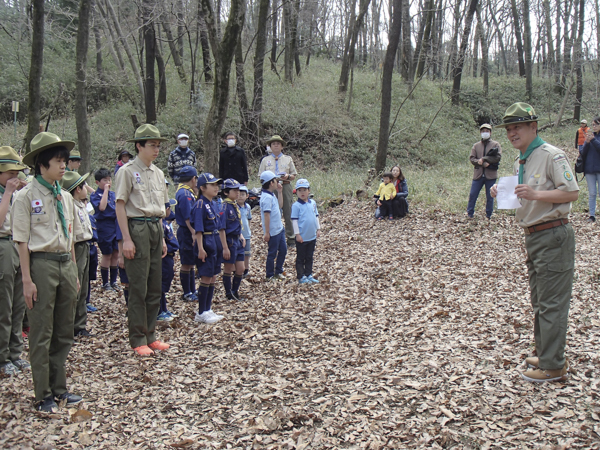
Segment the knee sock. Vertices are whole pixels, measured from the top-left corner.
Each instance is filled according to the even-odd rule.
[[[201,282],[199,286],[198,293],[198,298],[199,314],[201,314],[208,310],[208,308],[206,308],[206,303],[209,289],[209,285]]]
[[[224,285],[226,295],[231,295],[232,287],[232,273],[223,273],[223,287]]]
[[[124,296],[126,305],[127,307],[128,305],[129,291],[128,286],[124,286],[123,291]]]
[[[233,279],[232,288],[232,292],[235,294],[237,294],[243,277],[244,276],[240,275],[235,274]]]
[[[160,305],[159,314],[162,313],[164,313],[168,311],[167,306],[166,294],[163,292],[161,295]]]
[[[117,282],[117,272],[118,274],[117,266],[110,266],[110,283],[111,285]]]
[[[109,269],[104,267],[101,267],[101,272],[102,284],[105,285],[109,283]]]
[[[214,283],[210,283],[212,284],[209,284],[208,294],[206,304],[206,310],[211,310],[212,308],[212,301],[214,293],[215,288],[215,284]]]
[[[190,279],[190,271],[186,271],[180,270],[180,281],[183,291],[184,295],[190,293],[190,284],[191,286]]]
[[[196,280],[195,271],[193,267],[190,270],[189,285],[189,289],[192,294],[194,294],[196,291]]]
[[[90,303],[91,291],[91,279],[88,279],[88,289],[86,301],[86,304],[88,304]]]

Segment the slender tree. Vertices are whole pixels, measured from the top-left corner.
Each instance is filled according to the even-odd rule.
[[[347,45],[345,46],[340,77],[338,85],[338,92],[344,94],[348,89],[349,75],[351,66],[354,64],[355,48],[359,32],[364,22],[364,18],[368,10],[370,0],[360,0],[359,11],[353,23],[349,26],[348,32]]]
[[[27,151],[29,151],[29,145],[34,136],[39,133],[40,119],[41,79],[43,67],[44,33],[44,19],[45,15],[44,4],[44,0],[32,0],[32,11],[31,26],[32,30],[31,61],[29,75],[29,85],[27,111],[28,126],[25,138],[25,143]]]
[[[459,105],[461,80],[464,62],[466,57],[466,53],[474,15],[478,4],[478,0],[470,0],[469,6],[465,20],[465,26],[463,32],[460,49],[457,56],[457,60],[452,72],[453,84],[451,95],[453,105]]]
[[[156,123],[156,104],[155,81],[156,38],[154,28],[154,22],[153,13],[155,5],[155,0],[143,0],[142,5],[142,10],[143,24],[142,28],[144,41],[145,61],[145,99],[146,123]]]
[[[523,17],[524,39],[525,65],[526,87],[526,95],[529,101],[533,96],[532,90],[532,82],[533,72],[532,68],[533,62],[532,52],[531,31],[529,10],[530,6],[529,0],[522,0],[523,4]]]
[[[81,154],[82,160],[80,169],[82,173],[86,173],[90,171],[91,167],[91,146],[90,131],[87,116],[87,84],[86,80],[87,58],[89,39],[89,28],[91,4],[92,0],[80,0],[79,9],[76,48],[76,90],[75,113],[78,141],[78,148]]]
[[[513,17],[513,24],[515,32],[515,36],[517,45],[518,60],[519,68],[519,75],[522,77],[526,75],[525,68],[524,54],[519,15],[517,7],[516,0],[511,0],[511,9]]]
[[[582,68],[583,64],[583,55],[582,46],[585,22],[584,18],[585,14],[585,0],[579,0],[579,25],[578,34],[575,46],[575,52],[574,59],[577,85],[576,83],[576,99],[574,109],[574,117],[579,123],[581,114],[581,105],[583,94],[583,72]]]

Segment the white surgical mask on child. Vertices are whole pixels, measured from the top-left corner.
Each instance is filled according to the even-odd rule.
[[[267,154],[271,154],[272,152],[270,146],[268,146],[267,144],[266,149]]]
[[[179,141],[180,145],[180,147],[185,148],[183,147],[187,147],[188,141],[188,140],[183,139]]]
[[[491,135],[491,133],[489,132],[482,132],[481,134],[481,138],[484,140],[490,139]]]
[[[235,145],[235,140],[233,139],[228,139],[226,142],[228,147],[234,147]]]

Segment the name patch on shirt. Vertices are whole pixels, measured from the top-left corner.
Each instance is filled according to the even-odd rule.
[[[43,204],[41,200],[32,200],[31,205],[32,209],[31,214],[43,214],[42,210]]]

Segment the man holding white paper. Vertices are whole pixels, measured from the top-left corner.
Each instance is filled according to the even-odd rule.
[[[514,191],[522,206],[516,210],[516,220],[524,230],[531,298],[534,315],[534,330],[536,357],[530,357],[525,360],[530,367],[521,376],[531,382],[559,381],[568,378],[568,364],[564,353],[574,268],[575,241],[573,229],[568,220],[572,202],[577,200],[579,188],[567,159],[563,151],[545,142],[537,135],[538,119],[532,106],[521,102],[512,105],[506,111],[501,124],[496,126],[506,128],[508,141],[521,152],[514,165],[514,173],[519,178]],[[492,197],[498,196],[498,185],[491,188]]]

